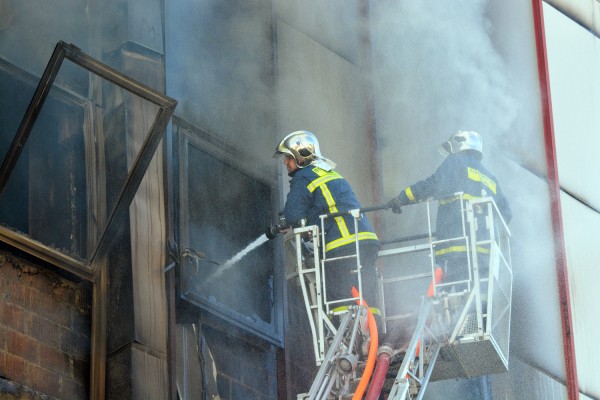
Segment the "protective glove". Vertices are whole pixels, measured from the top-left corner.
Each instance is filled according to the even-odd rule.
[[[401,214],[402,212],[400,200],[398,197],[395,197],[386,204],[386,209],[387,209],[391,208],[393,213],[397,214]]]

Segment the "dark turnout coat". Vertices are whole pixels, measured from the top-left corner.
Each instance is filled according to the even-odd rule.
[[[460,197],[456,194],[462,192],[465,200],[489,196],[493,198],[500,212],[507,223],[512,219],[512,212],[496,178],[481,162],[474,152],[461,152],[448,155],[444,161],[431,176],[405,188],[399,195],[400,204],[406,205],[432,198],[438,201],[438,207],[436,225],[436,238],[440,240],[463,236],[462,223],[462,218],[460,210]],[[436,259],[452,253],[463,253],[467,250],[464,245],[458,245],[454,241],[437,245],[435,253]]]
[[[307,218],[307,225],[321,225],[320,215],[345,211],[362,208],[348,181],[335,171],[326,171],[318,167],[309,166],[298,170],[293,175],[290,184],[290,190],[288,194],[284,210],[284,215],[288,223],[295,225],[303,218]],[[325,219],[326,252],[336,250],[348,245],[354,246],[357,233],[354,229],[354,218],[348,215]],[[374,241],[378,243],[378,239],[366,217],[362,217],[358,222],[358,241]]]

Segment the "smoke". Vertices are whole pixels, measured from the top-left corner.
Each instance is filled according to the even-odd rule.
[[[372,1],[371,24],[376,109],[385,196],[396,196],[402,188],[432,174],[443,159],[437,153],[436,146],[457,130],[475,130],[481,133],[483,140],[484,162],[497,177],[511,205],[514,217],[510,224],[513,268],[514,273],[512,343],[513,353],[543,366],[559,377],[557,366],[561,366],[559,320],[558,311],[548,309],[548,304],[558,304],[555,283],[552,227],[546,181],[537,177],[545,171],[543,136],[539,123],[540,119],[537,63],[529,6],[515,2],[490,2],[486,0],[413,2],[412,1]],[[402,216],[385,219],[387,231],[397,230],[407,234],[422,233],[424,217],[407,206]],[[545,335],[533,334],[544,329]]]
[[[411,165],[423,165],[423,155],[435,166],[442,158],[433,158],[436,146],[457,130],[475,130],[481,133],[486,147],[508,132],[516,119],[517,103],[511,94],[506,66],[491,39],[492,25],[486,15],[487,0],[447,2],[436,0],[427,2],[391,1],[377,2],[371,11],[374,68],[378,131],[381,136],[381,150],[385,166],[401,167],[395,156],[399,155]],[[387,176],[386,183],[394,178]]]
[[[175,114],[209,132],[213,132],[226,142],[235,146],[236,156],[255,169],[260,168],[263,174],[272,173],[272,158],[263,156],[265,149],[274,148],[273,85],[273,50],[270,20],[272,11],[263,1],[244,1],[222,2],[210,0],[202,2],[185,1],[185,6],[171,6],[167,12],[167,61],[169,94],[179,100]]]

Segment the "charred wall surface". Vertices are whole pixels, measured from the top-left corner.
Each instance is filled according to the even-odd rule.
[[[18,256],[3,248],[0,252],[0,279],[2,283],[2,301],[0,307],[0,398],[57,399],[86,399],[89,388],[88,381],[91,324],[90,315],[90,289],[87,284],[68,279],[45,267]]]

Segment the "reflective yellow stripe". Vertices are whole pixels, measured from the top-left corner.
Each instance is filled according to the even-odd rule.
[[[438,250],[435,251],[435,255],[443,255],[448,253],[457,252],[466,252],[467,249],[466,246],[451,246],[449,247],[444,249]],[[487,254],[491,253],[489,249],[484,247],[478,246],[477,248],[477,252],[480,253]]]
[[[332,308],[332,312],[335,314],[338,314],[342,312],[348,311],[349,307],[350,306],[340,306],[333,309]],[[369,310],[375,315],[381,315],[381,312],[379,308],[375,307],[369,307]]]
[[[438,201],[438,205],[445,205],[458,200],[461,198],[460,194],[455,196],[449,197],[450,198],[441,199]],[[471,200],[476,199],[481,197],[478,196],[474,196],[467,194],[463,194],[462,196],[463,200]]]
[[[352,234],[347,236],[339,238],[333,241],[326,244],[325,250],[327,251],[352,243],[356,241],[356,234]],[[359,232],[358,236],[358,240],[378,240],[377,235],[371,232]]]
[[[496,193],[496,182],[482,173],[478,170],[470,167],[468,167],[468,178],[474,181],[480,182],[485,186],[489,188],[495,195]]]
[[[345,221],[342,216],[337,216],[339,217],[335,217],[338,227],[340,230],[342,237],[345,237],[349,235],[350,234]]]
[[[324,186],[321,186],[321,190],[322,194],[324,197],[328,206],[329,213],[334,213],[338,211],[335,202],[331,193],[326,185],[322,185]]]
[[[340,179],[344,178],[339,174],[337,172],[333,172],[333,171],[328,173],[326,171],[320,170],[327,173],[326,174],[327,175],[320,175],[320,177],[314,180],[307,186],[308,190],[312,193],[315,190],[320,186],[332,180]],[[320,173],[316,171],[315,171],[318,175]],[[317,169],[316,167],[315,170]]]
[[[335,201],[326,183],[330,181],[343,178],[340,174],[334,171],[326,171],[320,168],[316,167],[311,170],[316,173],[319,177],[311,182],[307,187],[311,193],[320,187],[323,196],[328,206],[329,213],[337,213],[338,211]],[[350,233],[349,229],[343,216],[338,216],[333,218],[335,220],[340,233],[341,237],[331,242],[326,245],[326,251],[354,242],[356,239],[356,235]],[[367,232],[360,232],[357,240],[372,239],[377,240],[377,236],[373,233]]]
[[[334,213],[338,212],[335,201],[327,185],[321,185],[320,187],[323,195],[327,203],[328,207],[329,213]],[[342,237],[349,236],[349,231],[346,222],[342,216],[338,216],[334,218],[337,224],[339,230]]]
[[[407,197],[411,202],[416,200],[413,193],[411,187],[407,187],[405,190],[405,193]]]

